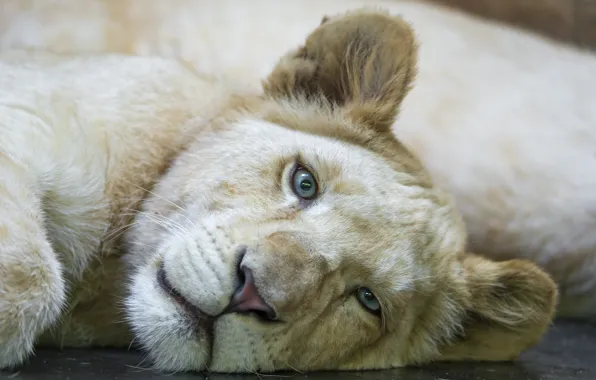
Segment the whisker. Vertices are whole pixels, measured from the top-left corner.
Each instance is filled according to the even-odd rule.
[[[137,340],[138,338],[135,336],[134,336],[129,345],[127,349],[127,351],[130,351],[133,345]]]
[[[183,241],[186,236],[190,236],[190,232],[178,223],[171,219],[167,218],[162,215],[148,212],[138,212],[137,215],[141,215],[146,217],[149,221],[154,223],[161,227],[166,231],[172,233]],[[140,223],[142,222],[137,220],[135,223]],[[181,231],[182,235],[179,235]]]
[[[122,235],[134,226],[140,223],[137,221],[130,223],[122,226],[118,228],[111,232],[103,238],[104,244],[108,244],[112,242]]]
[[[290,365],[286,360],[285,365],[297,373],[302,375],[305,373],[303,372],[298,370],[294,367],[291,365]],[[287,375],[285,376],[278,376],[281,377],[292,377],[294,376]],[[268,376],[272,376],[274,375],[270,375]]]
[[[144,355],[144,356],[139,363],[135,366],[131,366],[132,368],[136,368],[143,371],[149,371],[153,369],[149,367],[147,368],[140,367],[147,361],[147,360],[149,357],[149,355]]]
[[[152,371],[153,369],[149,367],[146,368],[138,366],[143,363],[139,363],[141,364],[134,366],[136,365],[127,365],[125,366],[136,370],[142,372]],[[145,360],[144,358],[143,361]]]
[[[184,233],[189,234],[190,234],[188,230],[181,224],[170,217],[168,217],[160,213],[153,213],[152,215],[157,217],[158,216],[160,217],[165,221],[172,224],[173,225],[177,228],[183,231]],[[193,227],[195,227],[194,225],[193,223]]]
[[[164,216],[163,214],[159,213],[144,211],[137,211],[135,215],[138,216],[144,216],[150,221],[160,226],[169,232],[173,233],[183,241],[188,237],[192,236],[189,230],[181,224],[170,217]],[[137,219],[136,223],[140,224],[142,222]],[[175,230],[182,234],[175,234]],[[194,223],[190,223],[195,227],[196,227]],[[183,214],[182,216],[189,220]],[[122,214],[125,215],[130,215],[128,214]]]
[[[124,179],[121,179],[124,181],[142,190],[147,192],[152,195],[165,201],[169,203],[179,209],[183,211],[185,210],[180,206],[174,202],[165,198],[166,197],[161,196],[150,190],[132,182],[128,180]],[[187,207],[187,205],[182,202],[183,206]]]
[[[183,241],[185,241],[185,238],[190,237],[191,233],[181,225],[173,220],[167,218],[160,214],[146,213],[145,215],[150,219],[159,225],[162,225],[168,231],[174,233],[175,230],[182,234],[175,234]]]
[[[180,200],[181,204],[185,207],[182,207],[174,202],[148,189],[134,183],[125,179],[122,180],[140,189],[147,192],[152,195],[172,205],[181,211],[181,215],[186,218],[189,223],[195,227],[193,222],[186,216],[185,215],[186,209],[188,209],[188,207],[184,202]]]

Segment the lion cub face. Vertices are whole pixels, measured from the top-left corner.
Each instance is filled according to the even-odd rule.
[[[496,264],[464,253],[465,230],[448,197],[433,186],[417,160],[390,133],[398,107],[414,77],[415,49],[412,33],[403,21],[382,13],[361,11],[325,21],[307,40],[304,46],[282,58],[264,85],[264,97],[249,100],[201,134],[173,164],[144,205],[128,237],[134,266],[127,311],[133,330],[159,368],[170,370],[209,370],[226,372],[371,368],[384,368],[439,359],[475,359],[498,360],[512,358],[538,339],[551,319],[557,291],[548,277],[529,263],[513,262]]]

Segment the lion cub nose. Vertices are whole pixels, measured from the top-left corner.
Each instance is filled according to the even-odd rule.
[[[262,318],[268,320],[276,320],[276,314],[272,307],[266,304],[260,295],[255,285],[253,275],[251,270],[245,267],[241,267],[239,273],[241,281],[240,285],[233,295],[230,303],[225,310],[224,313],[232,313],[236,312],[241,313],[246,313],[253,312]]]

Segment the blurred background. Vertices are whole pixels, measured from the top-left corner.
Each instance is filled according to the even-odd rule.
[[[482,17],[502,21],[522,27],[562,41],[593,49],[596,49],[596,0],[422,0],[446,5],[464,10]]]

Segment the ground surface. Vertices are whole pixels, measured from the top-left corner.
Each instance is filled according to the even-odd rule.
[[[174,375],[162,374],[146,369],[140,353],[108,350],[87,350],[39,351],[29,364],[16,373],[0,372],[0,378],[57,380],[82,379],[88,380],[127,379],[164,379],[181,380],[194,379],[198,380],[293,379],[323,380],[328,379],[356,380],[510,380],[596,380],[596,325],[563,321],[558,321],[551,329],[541,344],[525,354],[514,363],[482,363],[442,364],[421,368],[412,368],[384,371],[320,373],[305,374],[287,373],[276,375],[248,375],[180,374]]]

